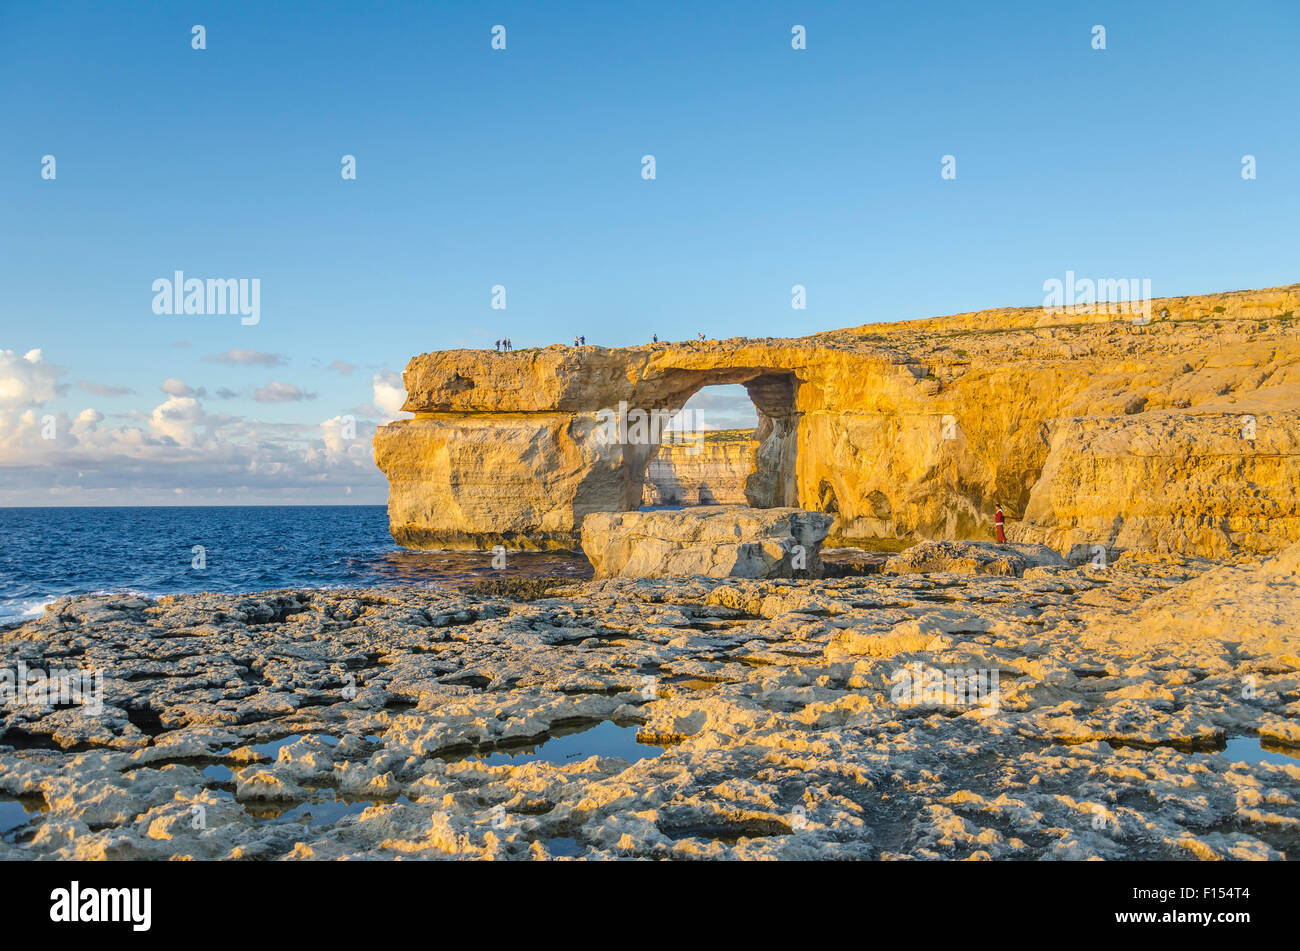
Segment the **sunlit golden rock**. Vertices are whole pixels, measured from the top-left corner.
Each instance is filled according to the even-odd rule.
[[[704,385],[745,384],[758,410],[757,448],[744,493],[750,506],[819,509],[836,518],[828,542],[898,549],[920,539],[989,539],[995,505],[1003,505],[1010,540],[1046,543],[1065,553],[1077,546],[1138,547],[1202,555],[1272,551],[1300,538],[1300,284],[1287,287],[1152,301],[1149,324],[1101,306],[1084,312],[1015,308],[840,330],[799,338],[666,343],[619,349],[557,346],[512,352],[442,351],[414,357],[404,372],[410,418],[381,427],[375,438],[375,459],[390,480],[390,527],[397,542],[412,547],[576,547],[588,513],[633,510],[641,504],[647,464],[662,445],[633,425],[610,441],[608,419],[678,409]]]

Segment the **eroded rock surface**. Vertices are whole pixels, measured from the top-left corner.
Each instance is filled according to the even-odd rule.
[[[1300,760],[1260,761],[1260,736],[1270,745],[1300,742],[1300,545],[1260,566],[1130,552],[1104,568],[1031,568],[1023,578],[933,573],[796,581],[614,579],[572,584],[528,603],[427,590],[297,591],[143,599],[112,595],[60,600],[40,619],[0,634],[0,666],[88,666],[105,671],[104,710],[5,707],[0,725],[0,858],[552,858],[1280,858],[1300,855]],[[996,703],[964,703],[947,685],[900,698],[901,677],[914,670],[997,672]],[[631,727],[642,740],[610,752],[594,738]]]
[[[594,567],[595,577],[667,578],[697,575],[757,579],[821,576],[820,549],[833,519],[826,514],[795,509],[755,509],[739,506],[701,506],[681,510],[589,514],[583,528],[583,550]]]
[[[1135,324],[1129,313],[1004,309],[833,331],[800,338],[665,343],[620,349],[555,346],[501,354],[474,349],[428,353],[412,358],[404,375],[410,419],[387,424],[374,437],[375,459],[390,481],[390,530],[407,547],[577,547],[583,519],[592,512],[635,510],[656,443],[643,418],[627,419],[626,438],[603,440],[602,413],[625,408],[627,417],[682,407],[697,390],[712,384],[745,384],[758,412],[754,471],[746,481],[746,500],[756,507],[795,506],[834,515],[830,544],[896,547],[919,539],[990,539],[994,504],[1002,503],[1011,540],[1046,544],[1066,553],[1077,546],[1140,547],[1211,557],[1277,551],[1300,538],[1300,285],[1152,301],[1150,324]]]
[[[1068,562],[1052,549],[1042,545],[1009,543],[934,541],[927,541],[911,547],[887,560],[882,568],[886,573],[947,572],[962,574],[992,575],[1020,577],[1030,568],[1068,568]]]

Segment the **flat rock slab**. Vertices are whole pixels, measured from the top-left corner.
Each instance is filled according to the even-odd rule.
[[[947,572],[971,575],[989,575],[1009,577],[1021,577],[1027,569],[1037,567],[1068,567],[1068,561],[1046,545],[968,541],[927,541],[907,549],[887,560],[882,570],[889,574],[898,574],[924,572]]]
[[[828,514],[792,508],[755,509],[744,506],[703,506],[686,509],[645,512],[598,513],[587,514],[582,526],[582,548],[594,566],[596,578],[616,577],[641,578],[696,576],[761,579],[766,578],[816,577],[821,575],[820,549],[834,519]]]

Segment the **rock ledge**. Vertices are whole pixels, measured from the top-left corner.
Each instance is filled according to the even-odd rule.
[[[763,578],[818,577],[821,573],[820,548],[834,519],[827,514],[791,508],[757,509],[736,505],[642,512],[596,513],[587,516],[582,527],[582,546],[595,569],[596,577],[665,577],[701,575],[710,577]]]

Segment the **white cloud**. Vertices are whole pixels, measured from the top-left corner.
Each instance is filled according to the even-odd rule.
[[[146,412],[116,413],[110,425],[105,414],[92,407],[71,413],[44,409],[41,405],[69,391],[59,380],[64,369],[44,362],[39,350],[23,355],[0,350],[0,504],[156,504],[179,500],[174,490],[183,486],[186,501],[343,501],[347,485],[355,487],[356,495],[347,501],[383,502],[385,481],[372,462],[373,422],[357,417],[354,426],[342,415],[318,424],[269,421],[206,411],[197,391],[173,377],[163,382],[168,399]],[[282,401],[315,398],[290,384],[269,384]]]
[[[374,405],[385,414],[385,421],[397,418],[402,412],[402,407],[406,398],[402,376],[396,372],[388,371],[374,375],[372,383],[374,395],[373,399]]]
[[[135,394],[135,390],[129,387],[94,383],[83,380],[76,384],[82,389],[95,395],[105,397],[115,397]]]
[[[80,412],[73,423],[72,430],[74,434],[80,432],[91,432],[105,419],[104,415],[98,411],[92,408],[87,408]]]
[[[57,381],[64,371],[62,367],[45,363],[41,349],[34,349],[21,356],[14,350],[0,350],[0,407],[14,408],[42,403],[55,398],[68,387],[59,385]]]
[[[203,357],[203,361],[234,365],[277,366],[289,362],[283,354],[263,352],[251,349],[231,349],[222,353]]]
[[[155,435],[173,440],[179,446],[194,446],[199,440],[194,428],[204,422],[205,414],[201,405],[196,398],[185,396],[173,396],[153,410],[150,416],[150,429]]]
[[[758,426],[757,412],[743,385],[737,384],[707,386],[700,390],[685,403],[683,410],[688,410],[675,417],[670,425],[670,429],[705,430],[750,429]]]
[[[179,397],[192,396],[201,398],[207,395],[204,388],[193,388],[186,384],[179,378],[172,377],[164,380],[160,385],[161,390],[171,396]]]
[[[376,426],[350,416],[337,416],[322,422],[320,426],[325,453],[334,461],[347,460],[353,463],[360,463],[372,456],[371,442]]]
[[[315,399],[317,394],[305,391],[293,384],[272,381],[254,391],[253,397],[255,401],[270,403],[308,400]]]

